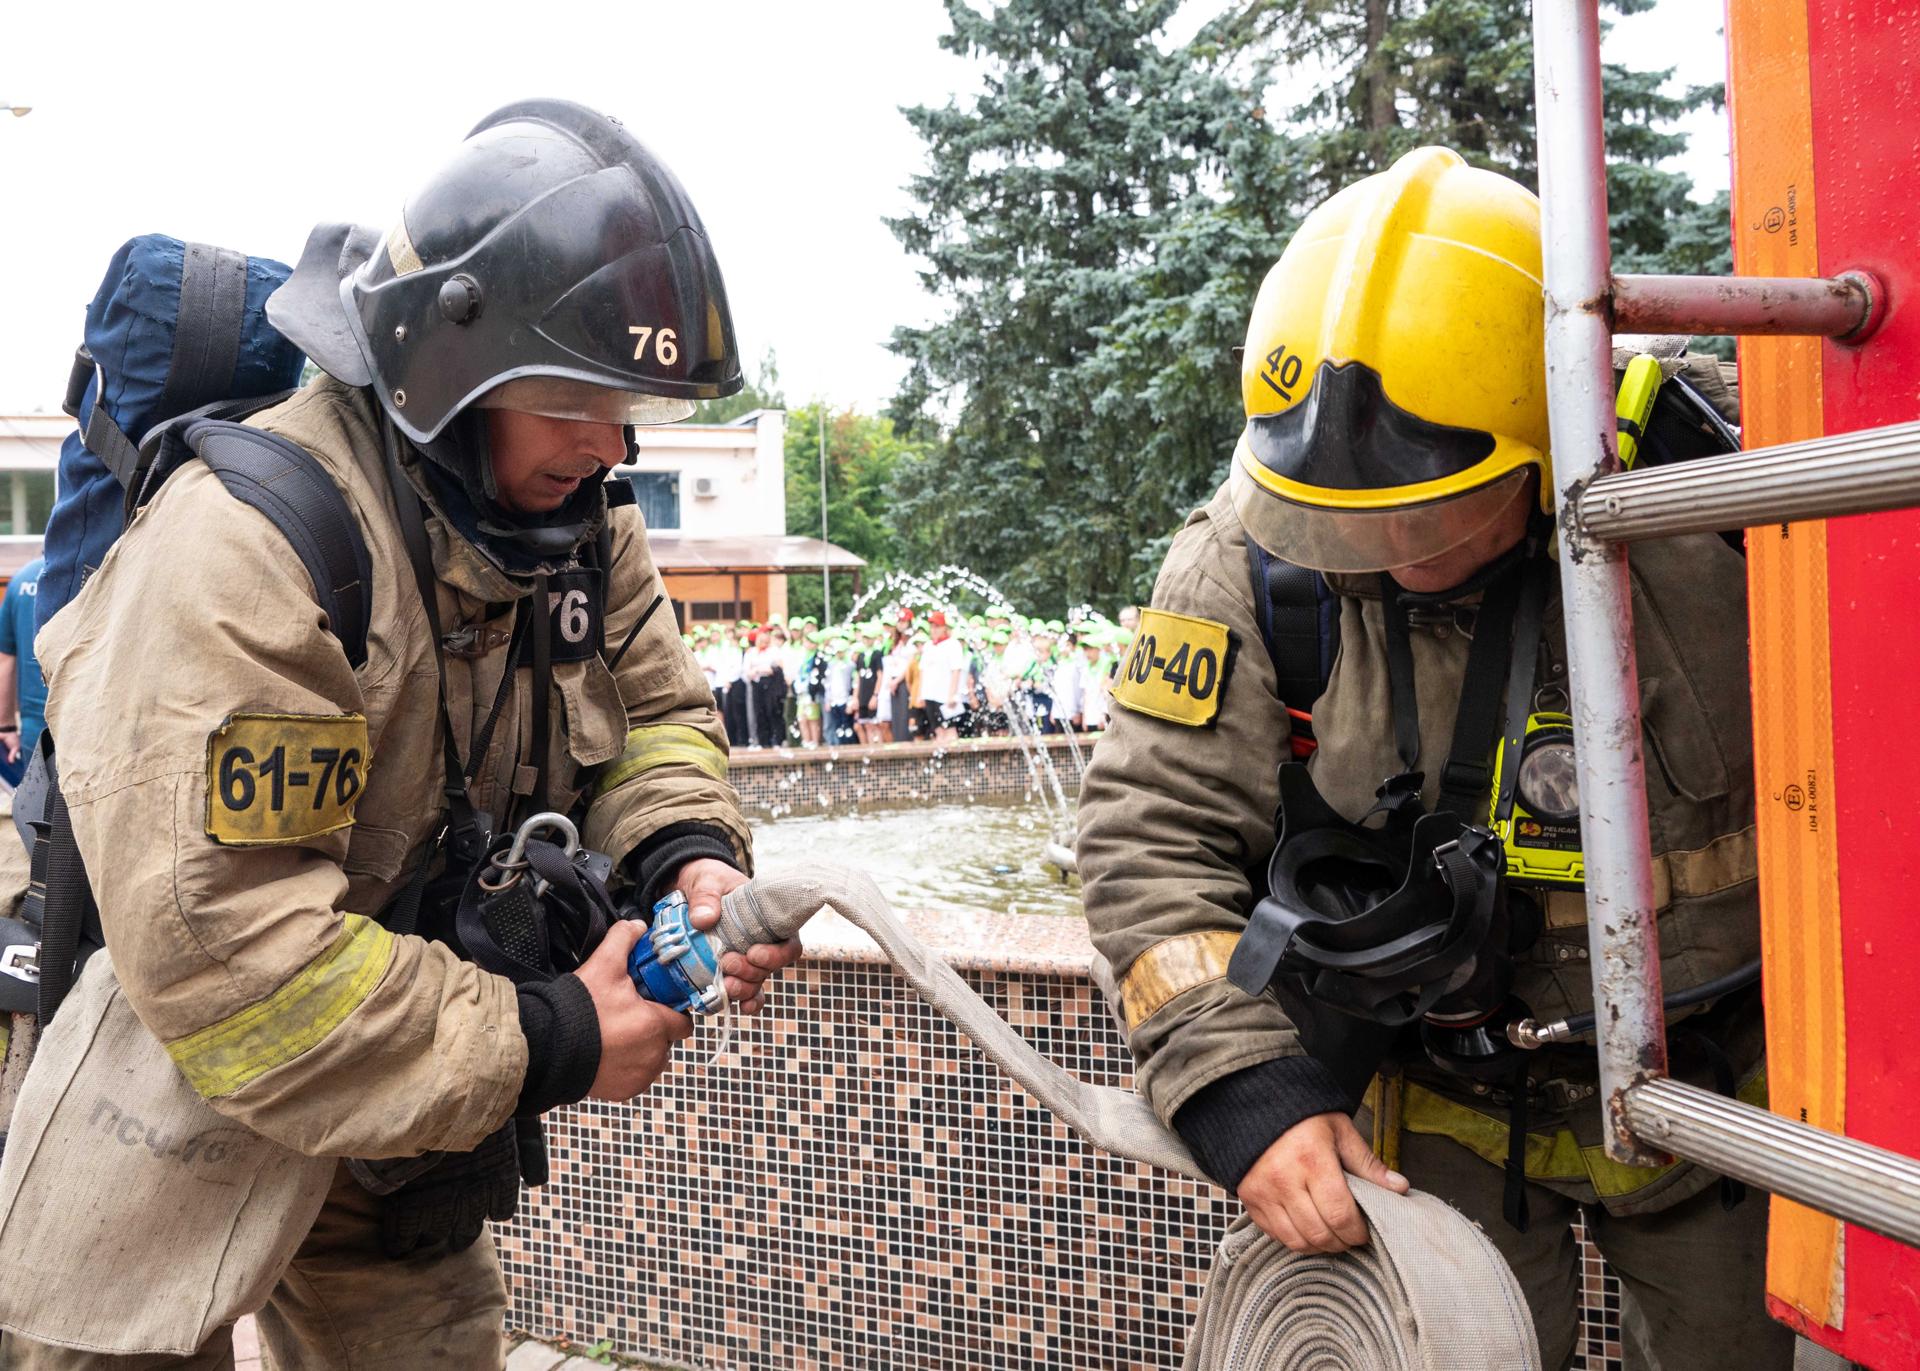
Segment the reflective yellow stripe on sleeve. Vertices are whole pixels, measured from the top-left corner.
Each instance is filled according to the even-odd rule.
[[[1178,995],[1210,981],[1223,979],[1239,934],[1225,930],[1210,930],[1168,938],[1150,947],[1134,960],[1119,985],[1127,1027],[1132,1031]]]
[[[725,780],[728,772],[727,757],[723,750],[698,730],[684,725],[663,724],[638,727],[628,731],[623,751],[600,777],[593,790],[596,799],[636,776],[662,766],[673,765],[691,765],[717,780]]]
[[[322,1041],[362,1003],[382,979],[393,956],[394,936],[362,915],[348,914],[341,935],[322,953],[273,994],[220,1021],[166,1044],[166,1051],[197,1091],[205,1098],[216,1098],[233,1093],[267,1072],[298,1057]]]
[[[1529,1179],[1568,1182],[1587,1181],[1601,1198],[1617,1198],[1633,1193],[1665,1175],[1677,1163],[1641,1168],[1612,1160],[1601,1145],[1581,1146],[1571,1129],[1562,1128],[1552,1135],[1527,1133],[1525,1173]],[[1448,1137],[1497,1167],[1503,1167],[1508,1157],[1508,1123],[1409,1082],[1404,1088],[1402,1126],[1408,1132]],[[1740,1087],[1735,1096],[1744,1103],[1764,1108],[1768,1097],[1764,1068]]]

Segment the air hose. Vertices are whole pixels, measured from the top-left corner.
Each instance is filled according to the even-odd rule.
[[[1325,1371],[1362,1366],[1383,1371],[1451,1371],[1468,1366],[1496,1371],[1538,1371],[1540,1359],[1531,1317],[1511,1271],[1481,1230],[1436,1197],[1416,1192],[1404,1197],[1349,1176],[1349,1183],[1371,1226],[1368,1244],[1341,1255],[1293,1254],[1243,1218],[1226,1235],[1204,1293],[1184,1361],[1186,1371]],[[1133,1091],[1092,1085],[1071,1075],[1028,1044],[945,963],[911,936],[871,879],[855,870],[811,864],[779,875],[757,877],[726,896],[714,937],[726,950],[786,940],[820,909],[829,907],[871,937],[913,989],[1082,1139],[1100,1150],[1202,1181],[1209,1181],[1184,1144]]]
[[[1542,1025],[1530,1018],[1516,1020],[1508,1025],[1507,1036],[1515,1046],[1531,1050],[1553,1043],[1581,1037],[1593,1031],[1597,1021],[1595,1013],[1589,1011],[1563,1020]],[[1754,984],[1760,977],[1762,963],[1756,959],[1724,975],[1696,986],[1670,993],[1663,998],[1663,1011],[1668,1013],[1712,1000]]]

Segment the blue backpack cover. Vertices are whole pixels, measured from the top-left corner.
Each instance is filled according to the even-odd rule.
[[[45,565],[37,601],[37,625],[43,625],[76,594],[122,531],[145,467],[140,440],[167,421],[226,402],[276,394],[294,387],[304,360],[300,351],[266,321],[265,300],[290,276],[290,268],[277,261],[158,235],[142,235],[120,247],[86,313],[83,347],[77,352],[64,407],[80,427],[64,441],[58,468],[58,492],[45,535]]]

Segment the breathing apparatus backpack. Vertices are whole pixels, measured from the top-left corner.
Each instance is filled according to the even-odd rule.
[[[86,313],[83,344],[75,354],[63,407],[79,427],[63,444],[36,611],[40,626],[77,595],[135,514],[183,463],[198,457],[234,497],[262,513],[288,539],[312,577],[318,602],[354,666],[365,662],[371,574],[369,551],[342,493],[315,459],[296,444],[237,422],[285,398],[298,379],[305,357],[266,320],[265,301],[289,276],[290,268],[274,260],[156,234],[131,239],[116,252]],[[87,956],[103,944],[99,924],[59,787],[54,739],[45,733],[15,799],[14,822],[31,855],[31,883],[17,919],[0,919],[0,1010],[51,1019]]]

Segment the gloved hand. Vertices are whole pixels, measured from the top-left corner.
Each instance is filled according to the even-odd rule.
[[[396,1261],[437,1248],[450,1254],[470,1247],[483,1232],[487,1220],[506,1221],[516,1214],[521,1180],[515,1122],[510,1121],[469,1152],[448,1154],[436,1165],[381,1199],[380,1243],[385,1256]]]

